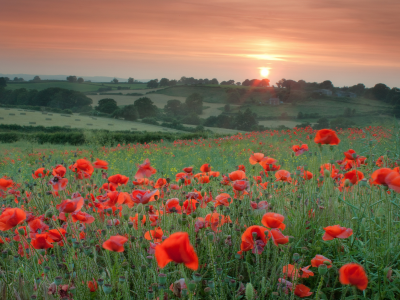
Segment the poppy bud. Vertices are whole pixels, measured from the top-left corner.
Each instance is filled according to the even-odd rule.
[[[345,188],[346,187],[348,187],[352,184],[351,183],[349,179],[346,179],[344,183]]]
[[[127,281],[126,280],[125,276],[120,276],[119,278],[119,282],[123,283],[123,282]]]
[[[32,295],[31,298],[32,299],[37,299],[37,296],[36,295]]]
[[[300,258],[300,255],[298,253],[294,253],[293,255],[293,259],[296,263]]]
[[[245,292],[246,298],[247,300],[251,300],[254,299],[254,289],[251,283],[247,283],[246,286]]]
[[[110,284],[106,284],[103,286],[103,290],[105,294],[110,294],[112,291],[112,286]]]
[[[367,186],[367,179],[365,178],[363,178],[359,183],[360,186]]]
[[[131,228],[133,227],[133,222],[128,222],[128,227]]]
[[[8,256],[8,250],[3,250],[2,252],[2,256],[3,258],[7,258]]]
[[[207,235],[207,237],[209,241],[213,241],[214,237],[214,234],[211,232],[210,231]]]
[[[17,255],[13,257],[13,261],[17,263],[19,260],[19,256]]]
[[[328,269],[327,270],[327,266],[324,261],[324,264],[322,264],[318,266],[318,270],[319,274],[323,276],[324,275],[327,273]]]
[[[188,283],[188,287],[189,291],[194,291],[196,288],[196,283],[195,281],[191,281]]]
[[[161,272],[158,276],[158,282],[161,286],[162,285],[166,284],[167,279],[167,275],[162,273]]]
[[[194,273],[192,276],[195,282],[200,282],[202,278],[202,275],[199,273]]]
[[[303,169],[304,167],[304,171],[305,169],[307,172],[308,168],[308,165],[304,165]]]
[[[145,206],[145,211],[148,212],[149,212],[150,209],[149,206]]]
[[[46,274],[50,271],[50,267],[47,266],[46,265],[43,269],[44,274]]]
[[[206,287],[204,290],[204,291],[206,294],[210,294],[211,292],[211,288],[210,287]]]
[[[182,288],[181,293],[183,297],[187,296],[188,292],[187,289],[183,289]]]
[[[100,278],[97,280],[99,286],[102,286],[104,283],[104,279]]]
[[[62,277],[61,276],[57,276],[56,278],[55,276],[55,281],[53,282],[57,285],[60,285],[62,282]]]
[[[215,282],[213,280],[209,280],[208,282],[207,280],[207,284],[209,288],[214,289],[215,287]]]
[[[141,271],[144,272],[148,269],[147,268],[145,265],[141,265]]]
[[[221,275],[223,271],[223,269],[221,268],[217,268],[216,271],[217,275]]]
[[[331,175],[330,171],[326,169],[324,171],[324,176],[327,178],[329,178]]]

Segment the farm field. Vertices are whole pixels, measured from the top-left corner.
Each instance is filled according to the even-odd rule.
[[[68,126],[72,128],[97,129],[104,129],[114,131],[128,130],[135,131],[144,131],[155,132],[159,131],[172,132],[180,132],[182,131],[139,122],[129,121],[107,118],[84,116],[77,114],[67,115],[63,115],[55,113],[51,113],[43,114],[42,112],[21,110],[22,109],[8,109],[0,108],[0,120],[0,124],[15,124],[29,126],[59,126],[63,127]],[[32,124],[33,121],[36,124]]]
[[[89,95],[87,96],[93,100],[93,106],[96,106],[99,100],[103,99],[108,98],[114,99],[118,105],[129,105],[134,103],[134,101],[142,97],[147,97],[153,101],[155,105],[159,108],[163,108],[167,104],[168,100],[174,100],[172,99],[180,100],[183,104],[187,97],[172,97],[167,95],[159,94],[155,94],[151,93],[146,95],[138,96],[111,95]],[[204,109],[202,114],[199,116],[202,118],[207,118],[210,116],[216,116],[220,114],[223,107],[223,105],[219,103],[204,103],[204,107],[205,106],[209,108]],[[233,109],[236,106],[232,105]]]
[[[23,88],[28,89],[35,89],[40,91],[49,88],[54,88],[56,87],[61,88],[68,89],[81,92],[96,92],[99,88],[104,87],[111,87],[116,90],[118,86],[124,87],[128,87],[132,90],[141,89],[145,89],[147,84],[134,84],[120,83],[116,84],[106,83],[88,83],[90,82],[80,84],[78,83],[72,83],[65,81],[50,81],[46,82],[45,80],[41,82],[28,82],[20,83],[7,82],[7,89],[13,90]]]
[[[347,129],[334,133],[305,129],[248,133],[223,138],[186,140],[106,147],[57,147],[19,144],[0,149],[2,173],[0,195],[3,199],[3,209],[0,213],[2,292],[5,298],[17,295],[20,299],[39,298],[57,299],[61,297],[73,299],[205,299],[397,299],[400,295],[399,256],[400,250],[399,221],[400,215],[399,130],[379,127],[369,127],[364,129]],[[294,145],[308,145],[293,149]]]

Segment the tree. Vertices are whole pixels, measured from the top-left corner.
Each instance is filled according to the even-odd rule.
[[[331,81],[330,80],[327,80],[323,81],[323,82],[319,84],[319,87],[322,89],[333,89],[334,87]]]
[[[7,86],[6,79],[4,77],[0,77],[0,88],[8,87]]]
[[[134,83],[134,79],[130,77],[128,79],[128,84],[133,84]]]
[[[270,84],[270,80],[265,78],[266,79],[262,79],[258,85],[260,87],[268,87]]]
[[[247,79],[242,82],[242,86],[250,86],[250,81],[251,80]]]
[[[159,86],[169,86],[169,79],[165,78],[162,78],[159,83]]]
[[[139,115],[137,110],[134,105],[128,105],[121,109],[120,114],[119,116],[125,118],[123,119],[133,121],[137,120]]]
[[[39,76],[35,76],[33,79],[33,81],[41,81],[41,78]]]
[[[99,105],[95,107],[95,110],[105,113],[109,113],[110,114],[117,110],[118,108],[117,103],[114,99],[108,98],[103,99],[99,100],[98,104]]]
[[[172,100],[168,100],[167,104],[164,107],[164,112],[170,115],[177,116],[183,113],[184,109],[184,107],[181,101],[179,100],[174,99]]]
[[[176,86],[177,84],[177,80],[174,79],[169,81],[169,86]]]
[[[187,97],[185,102],[187,107],[190,112],[193,112],[197,114],[202,114],[203,104],[203,97],[201,94],[197,93],[193,93]]]
[[[152,79],[154,80],[150,80],[147,84],[147,88],[157,88],[159,84],[158,81],[158,79]]]
[[[253,127],[258,125],[258,122],[256,118],[258,116],[254,113],[248,108],[247,108],[244,113],[239,112],[234,121],[236,125],[236,128],[240,130],[244,130],[251,131]]]
[[[298,111],[297,119],[303,119],[304,118],[304,114],[300,111],[299,113]]]
[[[393,109],[394,116],[397,118],[400,118],[400,103],[399,103],[395,105]]]
[[[374,99],[381,101],[386,101],[388,95],[390,91],[390,88],[384,84],[382,83],[378,83],[371,89],[371,93],[372,93]]]
[[[219,83],[217,79],[216,78],[212,78],[214,79],[210,80],[209,84],[214,85],[218,85]]]
[[[157,116],[158,112],[158,109],[151,100],[151,99],[147,97],[143,97],[138,99],[133,103],[134,107],[137,111],[140,119],[147,117],[153,117]]]
[[[315,129],[324,129],[329,128],[329,121],[328,119],[323,117],[323,118],[318,119],[317,123],[312,127]]]
[[[77,77],[75,76],[69,76],[65,78],[68,79],[66,80],[72,83],[78,82],[77,81]]]
[[[61,109],[68,109],[81,107],[91,105],[93,102],[93,100],[89,98],[85,95],[83,93],[71,90],[63,89],[59,89],[61,90],[57,92],[51,96],[50,95],[50,100],[47,105],[48,106]],[[39,97],[40,91],[37,96],[38,99]]]
[[[79,83],[83,83],[84,81],[85,80],[81,77],[79,78],[78,78],[77,82]]]
[[[113,78],[115,79],[111,80],[111,83],[117,84],[119,81],[117,78]]]
[[[241,85],[241,82],[236,82],[236,85],[239,86]]]
[[[226,112],[230,112],[230,108],[231,109],[229,104],[226,104],[224,107],[224,111]]]
[[[238,89],[228,89],[227,92],[227,102],[230,103],[240,103],[241,99],[241,97],[238,91]]]
[[[359,96],[362,96],[364,94],[365,90],[365,85],[361,83],[358,84],[350,87],[349,86],[349,91],[355,93]]]

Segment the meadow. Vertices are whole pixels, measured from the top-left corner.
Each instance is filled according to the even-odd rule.
[[[1,147],[1,163],[0,196],[3,200],[0,222],[1,275],[0,292],[3,299],[301,299],[399,299],[400,293],[399,252],[400,174],[398,170],[400,141],[399,129],[375,127],[318,132],[310,128],[246,133],[214,139],[181,140],[143,144],[122,144],[114,147],[84,146],[80,148],[19,143]]]

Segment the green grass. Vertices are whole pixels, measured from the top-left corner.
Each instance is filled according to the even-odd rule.
[[[99,88],[106,87],[111,87],[116,91],[118,86],[124,87],[128,87],[133,90],[134,89],[145,89],[147,84],[134,84],[120,83],[116,84],[106,83],[81,83],[83,84],[76,83],[72,83],[65,81],[43,81],[41,82],[32,82],[16,83],[12,83],[8,82],[6,89],[10,89],[13,90],[22,88],[29,89],[43,90],[48,88],[52,88],[56,87],[68,89],[81,92],[96,92]]]
[[[386,129],[374,128],[365,132],[349,130],[338,133],[342,143],[336,146],[319,146],[312,142],[315,132],[295,131],[253,133],[218,139],[201,139],[108,147],[100,145],[86,145],[82,147],[67,147],[21,143],[0,147],[1,175],[10,177],[16,184],[2,199],[4,206],[22,208],[36,217],[44,215],[43,221],[47,226],[40,228],[40,234],[45,234],[51,229],[59,229],[65,222],[57,218],[61,216],[57,205],[77,192],[85,199],[81,211],[94,217],[93,223],[71,222],[72,215],[67,214],[66,236],[61,244],[51,239],[52,249],[34,249],[33,245],[38,236],[33,223],[8,223],[13,227],[0,233],[1,270],[0,291],[3,299],[29,300],[33,294],[39,299],[59,299],[57,287],[75,299],[144,299],[239,300],[238,292],[248,293],[239,299],[278,300],[299,299],[294,293],[295,289],[285,292],[278,283],[283,278],[294,285],[306,285],[312,294],[308,299],[399,299],[400,267],[398,260],[400,251],[400,196],[393,189],[389,195],[384,186],[369,185],[370,176],[377,168],[375,160],[383,154],[385,166],[393,168],[399,157],[400,138],[398,127],[386,138]],[[105,201],[116,195],[100,189],[111,175],[121,174],[129,178],[128,183],[116,186],[117,191],[131,194],[135,189],[154,190],[153,186],[134,186],[132,182],[140,164],[147,158],[157,171],[149,179],[165,178],[172,184],[178,184],[179,190],[171,189],[169,185],[159,189],[161,195],[154,201],[129,207],[126,203]],[[144,234],[159,225],[164,239],[179,231],[187,233],[199,261],[199,267],[196,271],[170,261],[163,269],[158,267],[157,258],[150,248],[153,239],[147,240]],[[367,163],[356,168],[366,177],[367,182],[357,182],[342,191],[343,182],[332,179],[329,173],[321,178],[319,169],[322,164],[344,159],[343,153],[351,148],[359,155],[368,156]],[[262,219],[266,211],[283,215],[285,227],[280,233],[288,238],[276,247],[272,239],[260,240],[261,233],[270,234],[274,225],[261,228],[259,233],[243,238],[245,232],[252,226],[263,226]],[[364,267],[369,283],[363,292],[340,283],[338,270],[347,263],[355,263]],[[65,164],[68,183],[65,190],[56,195],[48,183],[53,176],[32,179],[32,171],[41,168],[52,171],[54,166],[61,163]],[[195,190],[212,197],[203,199],[209,201],[184,214],[166,213],[165,206],[168,199],[177,198],[181,207],[189,193]],[[265,172],[260,164],[251,165],[248,158],[255,152],[263,153],[277,160],[275,164],[291,173],[291,183],[278,181],[275,172]],[[201,166],[206,163],[221,174],[207,183],[200,183],[193,176],[190,186],[175,180],[175,175],[185,167],[192,166],[194,174],[199,173]],[[83,157],[93,161],[97,158],[108,161],[108,170],[95,170],[89,179],[78,179],[68,167]],[[248,194],[235,196],[232,184],[221,184],[222,177],[238,169],[238,165],[243,165],[249,185]],[[352,230],[352,236],[323,240],[325,228],[336,224]],[[105,250],[103,243],[116,234],[128,237],[122,253]],[[313,273],[310,277],[289,278],[282,269],[289,264],[299,269],[307,266]],[[182,278],[186,281],[188,295],[180,298],[168,288]],[[323,255],[332,262],[327,270],[311,266],[311,260],[317,255]],[[197,231],[196,226],[210,213],[217,213],[216,228],[206,224]],[[310,150],[300,156],[292,155],[291,145],[307,143]],[[216,206],[216,196],[226,192],[233,197],[228,206]],[[247,241],[253,247],[253,239],[261,252],[257,253],[241,248],[242,241]],[[313,179],[305,181],[298,170],[305,166],[313,175]],[[269,209],[253,209],[250,202],[268,201]],[[136,215],[147,218],[143,225],[140,221],[137,230],[129,220]],[[106,284],[91,293],[87,283],[92,280]],[[260,179],[265,184],[265,190],[255,179],[261,172],[267,175]],[[232,223],[220,224],[220,215],[229,217]],[[23,230],[14,232],[20,226],[31,227],[27,236]],[[173,255],[177,261],[181,252],[176,249]],[[346,173],[335,163],[341,175]],[[47,294],[56,288],[54,297]],[[175,285],[175,293],[180,291]]]

